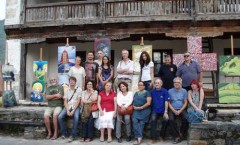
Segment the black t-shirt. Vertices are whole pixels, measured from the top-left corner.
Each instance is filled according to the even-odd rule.
[[[161,66],[159,70],[159,73],[158,74],[161,79],[162,79],[163,83],[163,88],[166,88],[168,90],[172,88],[173,88],[173,80],[176,76],[177,68],[175,64],[173,64],[167,65],[165,64]]]
[[[84,68],[86,73],[86,80],[90,80],[96,82],[97,78],[96,77],[97,72],[98,74],[98,70],[99,66],[98,63],[94,62],[84,62],[83,65]]]

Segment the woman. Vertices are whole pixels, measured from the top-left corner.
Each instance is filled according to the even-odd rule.
[[[100,92],[98,98],[98,103],[99,113],[98,124],[97,128],[101,131],[100,140],[102,143],[104,140],[104,133],[106,128],[108,132],[108,140],[106,140],[110,143],[112,141],[112,137],[111,132],[112,134],[112,129],[114,129],[114,118],[116,118],[116,111],[117,107],[116,98],[116,94],[112,91],[112,84],[111,82],[107,82],[104,87],[105,90]]]
[[[141,69],[140,74],[140,81],[142,81],[144,83],[145,87],[145,89],[149,91],[152,88],[154,79],[154,64],[151,60],[150,56],[149,55],[146,51],[143,51],[140,56],[139,62],[140,64]]]
[[[128,91],[128,84],[124,82],[120,82],[118,86],[119,90],[120,90],[117,95],[117,104],[119,108],[123,111],[131,105],[132,105],[133,99],[133,93],[130,91]],[[130,114],[124,115],[120,115],[118,112],[117,114],[116,131],[116,137],[119,143],[123,142],[122,141],[121,136],[121,125],[123,122],[123,116],[124,118],[124,123],[126,126],[126,131],[127,139],[126,139],[128,142],[131,141],[131,124],[130,119],[131,115]]]
[[[82,96],[82,111],[81,120],[82,124],[81,131],[81,137],[80,141],[85,142],[83,141],[88,142],[92,141],[93,137],[94,127],[94,122],[96,117],[96,113],[99,113],[97,112],[91,112],[91,104],[97,101],[97,97],[98,95],[97,91],[93,89],[93,82],[91,81],[87,81],[86,86],[86,90],[83,91]]]
[[[113,76],[113,68],[110,64],[110,60],[108,56],[104,56],[102,59],[102,64],[103,65],[99,66],[99,74],[98,72],[99,83],[98,87],[100,88],[98,88],[101,92],[104,88],[102,87],[107,83],[105,82],[110,82],[112,80]]]
[[[141,143],[143,135],[143,132],[145,124],[146,123],[148,122],[151,112],[151,106],[150,108],[151,102],[151,96],[149,92],[145,90],[145,87],[144,82],[140,81],[138,84],[138,87],[139,91],[134,94],[133,103],[133,109],[134,109],[132,118],[134,131],[135,140],[134,145],[137,145]]]
[[[195,80],[192,80],[190,84],[192,89],[188,91],[188,101],[189,103],[188,108],[187,110],[189,115],[194,111],[198,112],[203,118],[202,118],[203,120],[201,121],[206,121],[206,117],[204,111],[202,109],[204,97],[204,93],[203,89],[199,87],[199,83]]]
[[[77,83],[76,85],[83,90],[84,90],[85,81],[85,77],[86,75],[85,70],[81,65],[81,58],[80,56],[76,56],[76,62],[75,66],[71,67],[68,73],[69,76],[75,76],[73,77],[77,78]]]

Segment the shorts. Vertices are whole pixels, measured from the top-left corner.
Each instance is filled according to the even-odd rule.
[[[62,110],[62,107],[47,107],[44,113],[44,116],[50,116],[50,117],[54,114],[52,113],[59,115]]]

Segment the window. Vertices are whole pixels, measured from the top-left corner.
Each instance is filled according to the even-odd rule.
[[[224,55],[231,55],[231,48],[224,48]],[[240,55],[240,48],[234,48],[234,55]]]
[[[170,49],[166,49],[164,50],[153,50],[153,52],[152,56],[153,56],[152,60],[154,64],[154,76],[157,77],[158,77],[158,72],[161,66],[162,65],[163,65],[165,57],[165,55],[170,55],[172,59],[172,50]]]

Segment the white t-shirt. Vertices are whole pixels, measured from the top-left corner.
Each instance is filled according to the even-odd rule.
[[[86,75],[85,70],[82,66],[80,68],[76,68],[74,65],[73,67],[71,67],[68,73],[69,76],[73,76],[76,77],[77,80],[76,85],[82,89],[83,89],[83,81]]]
[[[151,67],[154,67],[154,63],[152,61],[147,65],[145,65],[142,69],[141,81],[147,81],[151,80]]]
[[[129,60],[126,62],[124,62],[123,60],[119,62],[117,68],[117,69],[121,68],[122,69],[132,70],[133,71],[134,70],[133,65],[133,61]],[[118,77],[116,78],[125,78],[132,79],[132,75],[130,75],[118,74]]]
[[[133,94],[130,90],[125,97],[124,95],[123,95],[121,91],[120,90],[117,94],[117,102],[118,106],[120,106],[124,105],[126,107],[130,106],[132,104],[133,100]]]
[[[98,60],[94,60],[94,62],[98,63],[99,67],[100,66],[102,65],[102,61]]]
[[[68,100],[68,106],[69,106],[69,109],[71,107],[73,108],[76,103],[79,97],[80,98],[82,94],[82,89],[80,87],[77,88],[77,86],[75,87],[75,89],[72,90],[70,87],[67,89],[64,95],[64,97],[63,98]],[[72,97],[72,99],[69,101],[70,98]],[[74,93],[75,90],[76,89],[76,92]],[[73,93],[75,94],[73,95]],[[74,96],[72,97],[72,95]]]

